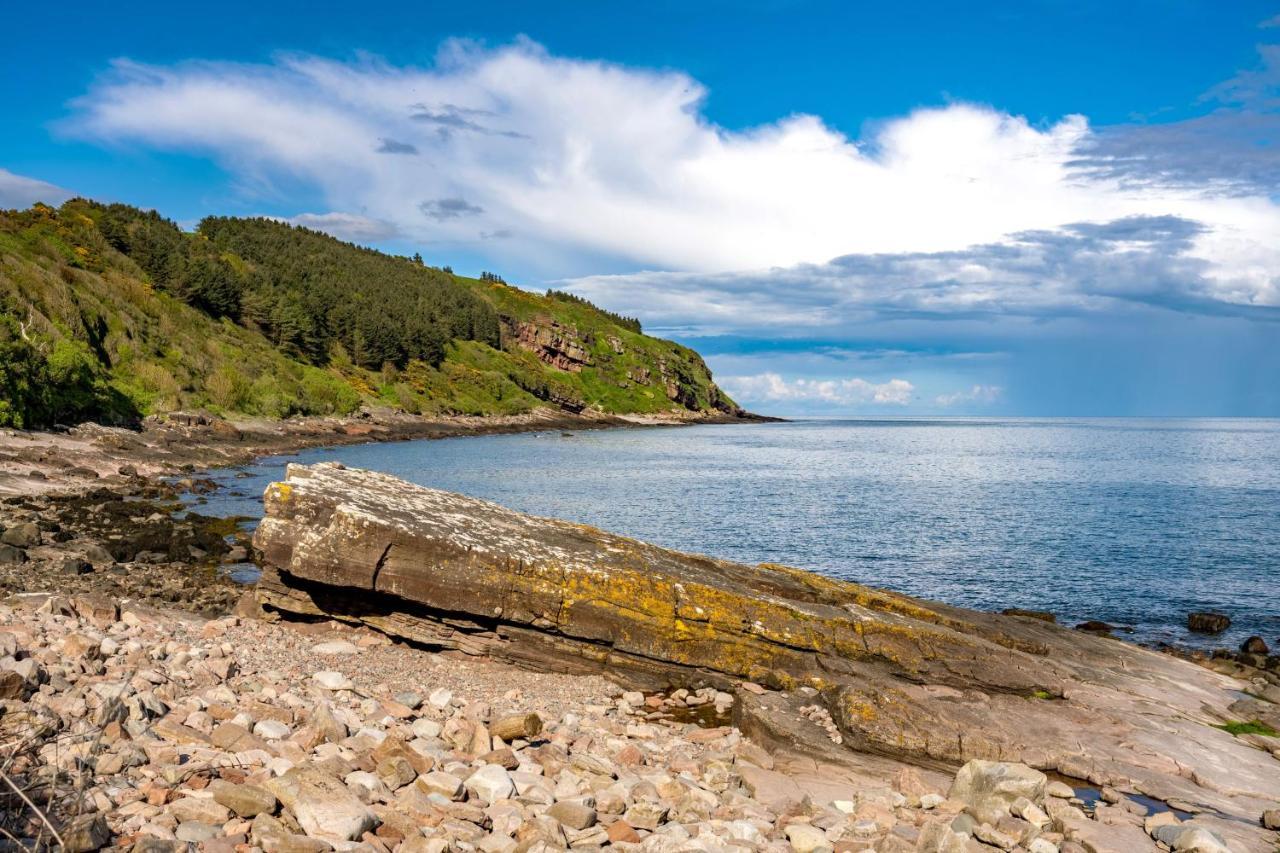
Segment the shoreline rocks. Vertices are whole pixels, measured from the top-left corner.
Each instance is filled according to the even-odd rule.
[[[209,620],[118,601],[22,595],[0,603],[0,670],[26,664],[29,676],[16,696],[0,701],[0,735],[29,743],[7,769],[25,784],[39,786],[59,769],[55,791],[32,788],[55,803],[50,817],[66,830],[67,849],[237,850],[402,853],[471,849],[499,853],[606,846],[643,851],[878,851],[882,853],[1019,850],[1051,853],[1110,850],[1140,853],[1161,849],[1247,852],[1278,836],[1266,829],[1267,812],[1252,816],[1252,829],[1212,809],[1179,817],[1112,788],[1090,809],[1071,787],[1017,762],[976,760],[946,772],[852,752],[833,744],[811,710],[815,691],[680,689],[658,694],[626,690],[589,676],[539,675],[451,652],[449,657],[389,642],[383,635],[334,623],[287,623],[227,617]],[[683,723],[683,716],[707,707],[758,720],[742,706],[775,700],[788,730],[808,732],[812,753],[763,748],[736,727],[707,718]],[[32,814],[11,808],[0,826],[31,839],[40,823]],[[339,641],[358,650],[335,658],[315,648]],[[336,673],[328,687],[313,676]]]

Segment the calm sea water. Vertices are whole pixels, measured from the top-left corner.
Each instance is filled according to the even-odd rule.
[[[890,419],[618,430],[475,437],[314,450],[212,475],[225,485],[199,511],[258,517],[262,488],[282,475],[285,462],[336,459],[350,465],[380,470],[426,485],[482,497],[527,512],[583,522],[668,546],[748,562],[782,562],[873,585],[980,609],[1023,607],[1053,611],[1066,624],[1093,618],[1132,628],[1135,641],[1221,644],[1259,633],[1275,648],[1280,641],[1280,420],[1026,420]],[[1233,629],[1215,641],[1205,641],[1184,631],[1187,612],[1216,609],[1233,617]]]

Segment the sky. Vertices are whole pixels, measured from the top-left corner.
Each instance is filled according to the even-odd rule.
[[[1004,3],[717,2],[384,4],[367,9],[322,2],[225,3],[197,10],[156,3],[23,5],[7,11],[0,58],[6,108],[0,118],[0,208],[60,201],[74,194],[154,208],[188,228],[208,214],[274,216],[462,272],[494,271],[527,288],[567,288],[702,352],[722,386],[750,409],[779,415],[1280,416],[1280,2],[1028,0]]]

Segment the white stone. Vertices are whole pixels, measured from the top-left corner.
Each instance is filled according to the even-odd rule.
[[[515,792],[515,785],[506,769],[498,765],[487,763],[466,779],[465,785],[468,791],[478,798],[491,805],[498,800],[511,798]]]
[[[438,688],[429,695],[428,699],[428,703],[434,707],[441,710],[447,709],[450,705],[454,696],[451,691],[445,688]]]
[[[785,832],[794,853],[832,853],[833,847],[823,831],[809,824],[793,823],[786,827]]]
[[[276,720],[262,720],[253,726],[253,733],[265,740],[278,740],[286,738],[291,734],[291,728],[286,724]]]
[[[415,737],[421,738],[427,740],[438,738],[442,731],[442,726],[435,721],[425,718],[419,718],[412,724],[411,729]]]
[[[323,688],[334,691],[343,690],[350,690],[354,688],[353,682],[340,672],[332,671],[320,671],[313,674],[313,681]]]

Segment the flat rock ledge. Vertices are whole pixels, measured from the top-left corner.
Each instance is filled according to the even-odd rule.
[[[337,618],[431,647],[454,649],[537,670],[600,674],[641,689],[715,688],[753,699],[737,703],[738,723],[747,731],[794,747],[855,756],[881,756],[948,771],[972,760],[1012,762],[1169,804],[1211,826],[1241,850],[1269,849],[1276,837],[1260,826],[1260,816],[1280,805],[1280,743],[1269,737],[1238,738],[1216,726],[1240,719],[1227,708],[1240,699],[1241,682],[1190,663],[1107,638],[1084,635],[1043,621],[949,607],[777,565],[751,566],[669,550],[582,525],[521,514],[485,501],[417,486],[382,474],[325,463],[289,466],[285,481],[269,485],[255,543],[265,558],[258,598],[267,608]],[[809,696],[802,716],[820,721],[827,736],[816,745],[796,736],[786,702],[768,700]]]

